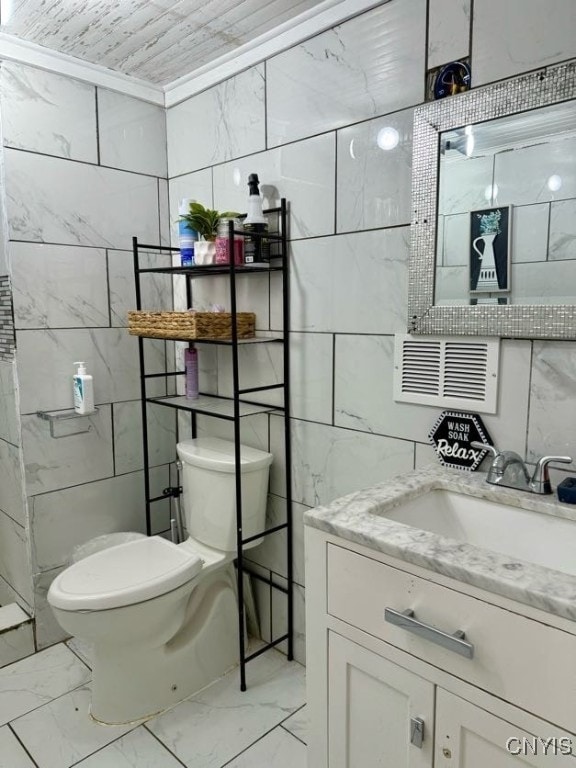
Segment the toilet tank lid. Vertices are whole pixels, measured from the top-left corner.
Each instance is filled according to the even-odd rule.
[[[53,581],[48,594],[48,600],[51,605],[62,610],[105,610],[143,602],[176,589],[191,580],[202,568],[203,560],[188,548],[183,548],[155,535],[115,546],[91,555],[68,567]]]
[[[181,441],[177,445],[177,452],[180,459],[185,463],[202,468],[231,473],[235,471],[235,449],[234,442],[214,437],[205,437]],[[269,466],[274,458],[272,454],[241,444],[241,469],[242,473],[252,472]]]

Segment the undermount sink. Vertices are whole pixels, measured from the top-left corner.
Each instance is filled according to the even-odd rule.
[[[408,500],[395,507],[382,512],[382,517],[414,528],[427,531],[460,542],[483,548],[571,575],[576,575],[576,522],[569,519],[532,511],[447,490],[433,490],[419,497]]]

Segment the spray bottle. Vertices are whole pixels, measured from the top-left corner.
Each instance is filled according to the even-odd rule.
[[[268,240],[262,236],[268,231],[268,224],[262,209],[262,200],[259,193],[259,182],[258,175],[254,173],[249,175],[248,183],[249,191],[247,214],[243,226],[246,236],[244,250],[244,262],[246,266],[261,266],[269,261],[270,253],[270,245]]]
[[[185,267],[189,267],[193,266],[195,262],[194,257],[195,242],[198,238],[197,233],[186,220],[180,218],[178,222],[179,243],[181,262],[181,266]],[[190,212],[189,204],[194,200],[187,198],[183,198],[180,203],[179,208],[179,216],[182,217]]]

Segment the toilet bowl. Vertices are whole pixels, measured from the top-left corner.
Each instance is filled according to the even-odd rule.
[[[183,503],[189,538],[179,545],[157,536],[135,539],[92,554],[68,567],[52,583],[47,598],[61,627],[71,634],[94,644],[91,714],[95,719],[108,724],[132,722],[154,715],[203,688],[237,664],[237,602],[233,561],[236,555],[236,523],[234,443],[215,438],[201,438],[180,442],[176,448],[183,463]],[[269,466],[272,461],[272,454],[241,446],[243,537],[257,534],[264,529]]]

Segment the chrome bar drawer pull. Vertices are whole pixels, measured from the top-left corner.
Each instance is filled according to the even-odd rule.
[[[411,718],[410,723],[410,743],[416,747],[421,749],[423,744],[424,738],[424,726],[425,728],[424,720],[420,718]]]
[[[420,637],[458,654],[468,659],[472,659],[474,655],[474,645],[465,640],[465,633],[459,630],[452,634],[449,634],[430,625],[424,623],[416,619],[413,611],[409,609],[403,612],[399,612],[390,608],[385,608],[385,621],[389,623],[402,628]]]

